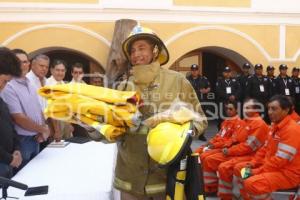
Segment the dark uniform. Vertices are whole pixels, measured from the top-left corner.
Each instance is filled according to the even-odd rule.
[[[241,89],[239,82],[234,78],[231,78],[226,80],[223,78],[221,79],[219,79],[216,84],[216,96],[217,102],[222,103],[223,103],[228,100],[230,96],[234,96],[237,101],[240,99]]]
[[[205,89],[210,88],[210,84],[207,78],[208,77],[202,76],[198,76],[197,78],[193,78],[192,75],[188,76],[187,78],[193,87],[197,95],[200,102],[202,103],[202,102],[207,100],[207,94],[202,94],[200,91],[200,89]]]
[[[271,90],[270,91],[270,99],[274,94],[275,88],[276,84],[275,86],[275,81],[274,81],[276,77],[273,75],[269,75],[268,71],[269,72],[270,71],[274,71],[275,68],[273,66],[269,65],[268,67],[267,65],[267,75],[268,73],[267,78],[269,79],[270,83]]]
[[[255,74],[251,76],[248,78],[248,82],[246,88],[246,97],[248,97],[253,98],[257,100],[265,106],[265,105],[268,101],[270,97],[272,88],[272,85],[270,81],[266,76],[262,75],[262,71],[263,67],[261,64],[256,64],[255,67]]]
[[[240,100],[242,103],[247,95],[246,92],[247,83],[248,79],[251,75],[250,74],[246,75],[244,74],[242,74],[238,76],[237,79],[240,85],[241,91],[240,96]],[[243,69],[250,69],[250,67],[251,67],[249,63],[246,63],[243,65]]]
[[[216,102],[218,103],[219,111],[218,127],[220,128],[220,126],[224,118],[223,117],[225,116],[225,112],[224,105],[227,100],[229,100],[230,96],[234,96],[235,100],[238,101],[239,101],[241,92],[240,85],[238,81],[234,78],[230,78],[226,79],[224,78],[220,78],[222,79],[218,79],[216,83]],[[229,67],[225,67],[224,72],[229,72],[231,71]]]
[[[275,78],[274,82],[275,86],[274,89],[273,94],[279,94],[287,96],[294,96],[294,87],[292,79],[289,76],[283,77],[279,76]]]
[[[295,105],[295,109],[298,114],[300,113],[300,78],[298,77],[296,77],[292,76],[291,78],[293,82],[294,90],[294,95]],[[299,68],[293,68],[293,71],[297,70],[298,72],[299,70]]]
[[[259,77],[257,75],[253,75],[248,78],[248,83],[246,89],[246,97],[254,98],[265,105],[268,101],[270,97],[272,88],[272,84],[270,80],[265,76]]]

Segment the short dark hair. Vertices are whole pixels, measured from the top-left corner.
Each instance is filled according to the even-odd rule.
[[[84,72],[84,67],[82,63],[78,62],[77,62],[73,64],[71,68],[71,72],[73,72],[74,68],[81,68]]]
[[[234,106],[235,110],[236,109],[238,108],[238,104],[236,100],[227,100],[225,103],[225,105],[229,105],[229,104]]]
[[[67,69],[67,64],[64,60],[58,59],[57,59],[53,61],[51,65],[51,68],[55,68],[54,67],[61,64],[64,65],[65,69]]]
[[[285,110],[287,109],[289,110],[288,114],[291,114],[292,112],[292,105],[293,107],[291,99],[286,96],[282,95],[275,95],[272,97],[271,98],[268,103],[270,103],[274,101],[278,101],[281,108],[281,109]]]
[[[15,54],[25,54],[27,57],[28,59],[28,55],[27,52],[22,49],[12,49],[14,50],[10,50]]]
[[[20,61],[19,60],[13,52],[9,49],[5,47],[0,47],[0,74],[11,75],[16,77],[20,77],[21,75]]]
[[[254,109],[259,109],[262,107],[260,106],[261,104],[257,99],[253,98],[247,98],[244,100],[244,104],[250,101],[253,101],[254,105]]]

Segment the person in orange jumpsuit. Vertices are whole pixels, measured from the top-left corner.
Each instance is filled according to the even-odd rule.
[[[292,105],[286,96],[276,95],[270,99],[268,106],[268,112],[272,125],[272,129],[265,146],[258,152],[262,155],[255,157],[258,157],[259,166],[257,168],[255,162],[250,162],[247,166],[250,171],[250,177],[242,181],[244,191],[242,194],[244,199],[251,199],[253,200],[258,199],[262,200],[267,199],[271,199],[271,192],[281,189],[289,189],[298,186],[300,183],[300,137],[299,139],[300,131],[299,126],[291,117]],[[237,165],[235,168],[235,176],[241,176],[238,172]],[[261,161],[261,157],[263,157],[263,161]]]
[[[291,118],[295,121],[296,121],[297,124],[300,124],[300,117],[296,111],[295,110],[295,102],[294,98],[293,98],[289,96],[288,95],[288,99],[291,101],[292,105],[292,111],[290,115]]]
[[[237,113],[237,102],[235,101],[227,101],[225,104],[225,110],[227,117],[227,119],[222,122],[221,127],[221,128],[215,137],[214,137],[209,141],[207,145],[203,145],[196,149],[195,153],[199,153],[200,157],[202,163],[206,157],[213,154],[221,152],[221,149],[225,147],[229,147],[233,145],[234,144],[242,142],[246,140],[248,134],[247,130],[243,128],[245,126],[245,122],[241,119],[240,118]]]
[[[203,172],[205,188],[205,192],[209,193],[216,192],[218,188],[218,177],[216,172],[220,164],[231,159],[235,156],[243,156],[237,161],[239,162],[250,159],[254,154],[264,143],[266,139],[268,130],[268,125],[264,121],[258,114],[259,102],[254,99],[245,100],[243,109],[245,114],[245,118],[246,126],[244,127],[248,132],[248,136],[246,141],[235,145],[229,148],[223,148],[221,153],[217,153],[209,156],[204,160],[203,165]],[[222,183],[223,186],[219,192],[227,191],[231,191],[232,187],[232,183]],[[245,156],[249,154],[249,157]]]

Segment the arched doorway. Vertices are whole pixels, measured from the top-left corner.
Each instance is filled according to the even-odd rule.
[[[67,72],[64,80],[69,82],[72,78],[71,73],[71,67],[74,63],[78,62],[84,65],[84,73],[87,74],[92,74],[96,72],[97,72],[104,75],[105,71],[100,63],[99,64],[96,60],[82,52],[75,50],[63,47],[46,47],[48,48],[43,48],[30,53],[29,56],[30,59],[39,54],[44,54],[48,56],[49,56],[51,64],[53,60],[58,59],[64,60],[67,64]],[[88,78],[89,76],[85,77],[84,76],[84,81],[89,82]],[[50,76],[50,71],[49,69],[48,76]]]
[[[236,76],[241,73],[241,69],[243,64],[247,62],[251,64],[246,58],[237,52],[231,50],[226,48],[214,46],[206,46],[208,47],[203,47],[192,51],[187,53],[183,56],[178,59],[171,65],[170,69],[181,72],[186,75],[188,75],[190,71],[191,64],[198,64],[200,67],[200,73],[208,78],[211,84],[213,90],[214,90],[215,84],[218,78],[222,76],[222,71],[226,65],[231,67],[233,76]]]

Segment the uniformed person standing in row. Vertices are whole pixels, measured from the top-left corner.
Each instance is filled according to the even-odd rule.
[[[254,98],[264,105],[268,102],[269,99],[271,94],[272,86],[270,81],[267,77],[263,75],[263,66],[260,64],[256,64],[254,68],[255,70],[255,74],[249,77],[248,80],[246,88],[246,97]]]
[[[237,79],[239,83],[241,88],[240,100],[242,103],[245,98],[246,96],[245,90],[246,92],[246,87],[248,78],[251,76],[250,71],[251,66],[250,65],[249,63],[245,63],[242,68],[243,74],[241,74],[241,75],[237,77]]]
[[[284,95],[287,96],[294,96],[294,87],[292,79],[287,75],[287,69],[288,69],[287,65],[283,64],[282,63],[279,67],[280,73],[276,79],[274,81],[274,88],[273,95],[278,94]]]
[[[254,75],[253,75],[248,78],[246,90],[246,97],[253,98],[257,100],[262,105],[259,105],[262,110],[264,110],[262,113],[266,122],[269,122],[267,110],[267,105],[266,105],[272,93],[272,83],[270,79],[266,76],[263,75],[263,68],[262,64],[256,64],[254,68],[255,72]]]
[[[200,102],[202,103],[207,101],[207,94],[210,92],[211,88],[210,84],[207,78],[201,74],[200,74],[199,70],[199,66],[195,64],[192,64],[191,67],[191,73],[187,78],[190,82],[194,89],[197,95]]]
[[[209,106],[205,105],[208,100],[207,94],[211,91],[211,87],[208,79],[200,73],[199,68],[199,66],[195,64],[192,64],[190,70],[191,68],[191,73],[187,78],[193,87],[197,95],[198,99],[201,103],[202,110],[203,110],[206,115],[207,117],[208,115],[207,113],[208,107]],[[206,139],[204,136],[204,134],[201,134],[198,139],[204,141],[206,141]]]
[[[270,65],[269,66],[268,65],[266,69],[267,75],[267,77],[271,80],[273,81],[275,79],[274,70],[275,69],[274,66]]]
[[[236,79],[231,77],[231,71],[230,67],[226,66],[223,71],[223,78],[219,79],[216,83],[216,102],[218,103],[219,111],[219,126],[221,123],[225,115],[224,110],[224,103],[229,100],[234,101],[239,101],[240,99],[241,90],[239,82]]]
[[[292,70],[292,77],[291,77],[292,79],[295,91],[294,99],[295,101],[295,109],[298,114],[300,114],[300,82],[299,73],[300,69],[296,67],[295,66]]]
[[[271,91],[270,96],[271,98],[274,94],[273,93],[275,89],[274,86],[275,88],[275,84],[274,79],[275,81],[274,68],[275,70],[274,66],[270,65],[268,67],[267,65],[266,73],[267,71],[267,76],[271,84]]]

